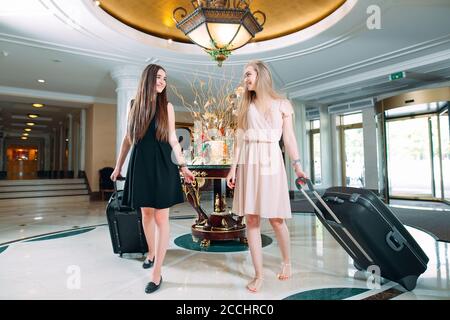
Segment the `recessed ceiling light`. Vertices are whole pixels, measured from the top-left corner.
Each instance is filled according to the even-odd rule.
[[[26,125],[30,126],[34,126],[36,124],[33,122],[27,122]]]
[[[173,40],[171,39],[169,39],[167,40],[169,44],[172,44],[173,42]]]
[[[33,129],[30,128],[25,128],[24,131],[29,132]]]
[[[28,138],[29,137],[22,136],[21,139],[23,140],[27,140]]]
[[[29,133],[23,133],[22,136],[26,136],[25,137],[29,136]]]
[[[100,6],[100,4],[101,4],[99,0],[95,0],[94,3],[96,6]]]
[[[45,80],[41,79],[36,80],[40,83],[45,83]]]
[[[38,118],[40,116],[37,114],[28,114],[28,117],[34,119],[34,118]]]
[[[40,108],[44,106],[44,105],[39,103],[35,103],[34,102],[33,107]]]

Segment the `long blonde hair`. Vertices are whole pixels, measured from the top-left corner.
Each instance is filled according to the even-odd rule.
[[[253,68],[256,72],[256,82],[255,91],[249,91],[246,85],[244,85],[244,92],[238,108],[237,128],[245,130],[247,129],[247,116],[250,103],[254,101],[256,97],[265,105],[262,106],[264,113],[271,107],[267,101],[272,99],[275,100],[284,98],[273,88],[273,83],[270,70],[267,64],[259,60],[252,60],[244,67],[244,71],[249,66]]]

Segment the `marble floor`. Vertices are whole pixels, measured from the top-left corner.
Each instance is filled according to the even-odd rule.
[[[241,300],[264,299],[276,300],[287,299],[348,299],[352,300],[407,299],[450,299],[449,243],[435,241],[433,237],[423,231],[407,227],[430,259],[426,272],[420,277],[415,291],[407,292],[394,282],[383,280],[378,288],[368,281],[368,274],[357,271],[353,266],[352,260],[322,226],[312,214],[295,213],[288,223],[291,239],[293,275],[290,280],[280,281],[276,277],[280,264],[280,256],[275,236],[267,221],[263,222],[262,233],[273,241],[263,249],[265,278],[262,290],[257,293],[250,293],[245,288],[253,273],[249,251],[206,252],[187,249],[174,243],[180,236],[189,234],[195,211],[186,203],[171,208],[171,239],[163,270],[163,283],[160,290],[150,295],[143,293],[151,272],[142,268],[141,254],[120,256],[113,254],[109,232],[106,222],[104,202],[87,202],[82,204],[41,205],[37,206],[20,205],[0,207],[0,299],[144,299],[199,300],[224,299]]]

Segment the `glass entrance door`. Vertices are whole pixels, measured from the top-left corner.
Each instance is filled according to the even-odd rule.
[[[450,155],[448,109],[439,114],[435,113],[418,116],[386,120],[386,135],[387,165],[389,181],[389,193],[391,197],[442,200],[450,198]]]
[[[387,122],[386,126],[387,142],[387,159],[389,182],[389,194],[394,197],[432,197],[432,180],[429,131],[428,117],[422,117],[420,118],[392,120]]]
[[[450,203],[450,126],[449,111],[447,106],[446,110],[442,111],[439,116],[439,126],[441,150],[442,168],[443,197],[445,201]]]
[[[342,185],[344,186],[362,188],[365,186],[364,149],[364,143],[362,121],[362,116],[361,112],[356,114],[344,115],[339,118],[340,123],[341,151],[342,177]]]

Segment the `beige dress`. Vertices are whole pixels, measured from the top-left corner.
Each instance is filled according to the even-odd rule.
[[[248,110],[247,119],[248,129],[240,135],[241,139],[241,148],[238,161],[232,212],[239,215],[256,214],[264,218],[291,218],[291,210],[288,187],[287,177],[281,150],[279,144],[282,135],[283,123],[283,118],[293,113],[292,106],[288,100],[275,100],[272,105],[266,117],[251,103]]]

